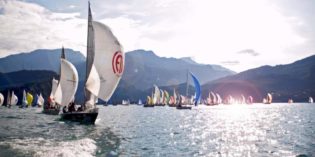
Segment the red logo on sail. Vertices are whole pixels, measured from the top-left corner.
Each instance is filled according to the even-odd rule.
[[[112,59],[112,68],[114,73],[120,76],[123,72],[124,65],[123,61],[123,57],[122,52],[118,51],[116,52],[115,53]]]

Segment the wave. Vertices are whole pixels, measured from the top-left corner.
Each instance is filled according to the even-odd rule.
[[[94,140],[87,138],[77,140],[65,141],[58,141],[50,140],[42,138],[30,138],[28,139],[12,139],[14,140],[0,142],[1,147],[2,146],[8,146],[15,151],[20,154],[29,155],[37,157],[45,156],[46,157],[64,156],[65,157],[75,157],[82,156],[86,157],[95,156],[97,148],[96,143]]]

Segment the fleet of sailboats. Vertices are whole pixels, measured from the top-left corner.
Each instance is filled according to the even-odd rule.
[[[65,51],[62,46],[60,61],[59,80],[53,78],[50,94],[46,103],[42,93],[33,95],[29,92],[23,90],[23,94],[21,102],[20,108],[24,108],[34,106],[43,107],[43,113],[52,114],[60,114],[62,120],[75,121],[90,124],[94,124],[97,118],[99,110],[96,105],[99,99],[108,102],[115,90],[122,76],[124,69],[124,63],[125,55],[121,45],[108,26],[93,20],[89,2],[88,9],[87,51],[86,54],[86,73],[84,89],[85,95],[85,102],[77,109],[75,105],[75,95],[78,89],[79,79],[78,71],[75,67],[65,56]],[[192,73],[187,71],[186,90],[186,94],[182,95],[174,88],[170,95],[167,90],[160,89],[157,85],[153,85],[153,92],[147,99],[143,106],[145,107],[164,106],[176,107],[178,109],[191,109],[193,104],[196,106],[202,103],[209,106],[223,104],[232,104],[237,102],[240,104],[251,104],[255,101],[251,95],[246,98],[242,94],[238,100],[229,95],[223,100],[218,92],[209,91],[207,98],[201,101],[201,88],[198,78]],[[18,98],[14,91],[8,91],[6,101],[6,106],[10,107],[18,104]],[[195,94],[189,97],[188,93],[189,89],[189,80],[190,76],[194,84]],[[263,99],[263,104],[271,104],[273,99],[272,94],[267,92],[267,96]],[[5,100],[4,95],[0,92],[0,107],[4,104]],[[123,100],[121,104],[125,105],[130,104],[130,100]],[[309,97],[308,102],[313,104],[313,98]],[[140,98],[137,105],[144,104]],[[293,99],[289,99],[288,103],[293,103]],[[62,113],[59,112],[62,108]]]

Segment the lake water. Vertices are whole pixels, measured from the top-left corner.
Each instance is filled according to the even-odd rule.
[[[0,107],[0,157],[13,156],[109,156],[168,156],[172,157],[177,156],[290,156],[315,156],[315,104],[305,104],[301,103],[289,104],[273,104],[269,105],[258,104],[250,105],[237,105],[231,106],[225,105],[209,107],[201,105],[190,110],[176,110],[176,108],[166,107],[143,108],[142,106],[100,106],[99,114],[96,125],[80,125],[73,123],[59,121],[59,116],[41,114],[41,109],[37,108],[20,109],[16,107],[9,109],[5,107]]]

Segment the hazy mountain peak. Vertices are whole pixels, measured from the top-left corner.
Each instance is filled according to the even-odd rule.
[[[181,58],[180,59],[190,64],[199,64],[191,57],[183,57]]]

